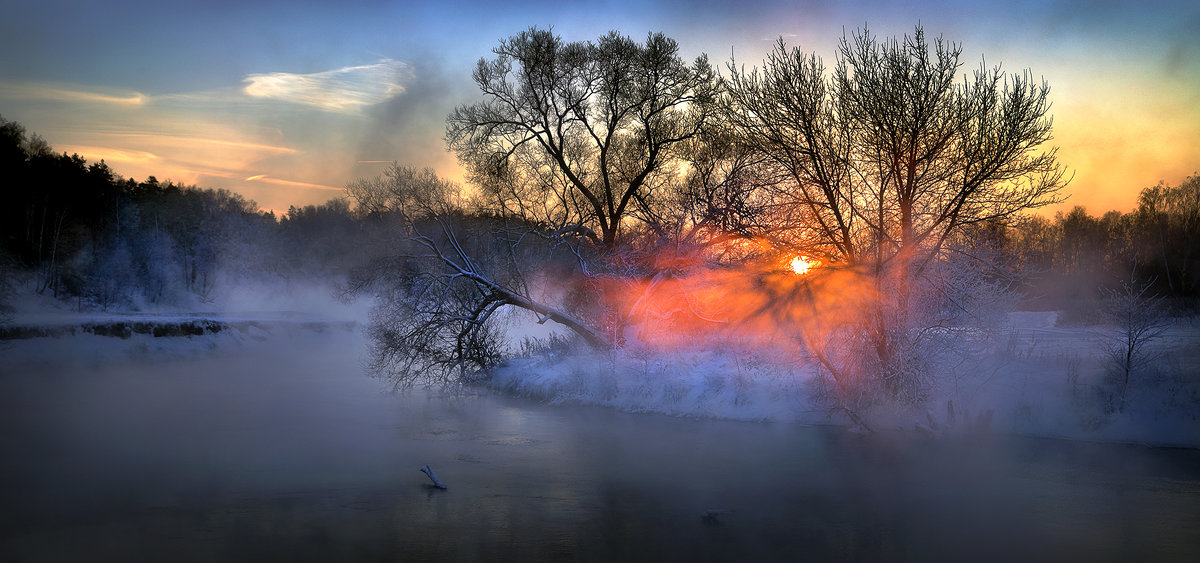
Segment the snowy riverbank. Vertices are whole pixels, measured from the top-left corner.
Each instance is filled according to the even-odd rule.
[[[1154,362],[1141,370],[1131,382],[1125,408],[1116,413],[1106,408],[1105,380],[1108,375],[1104,327],[1058,326],[1054,312],[1012,313],[1008,324],[983,338],[972,363],[955,366],[938,378],[924,410],[873,410],[869,422],[874,430],[954,434],[981,431],[980,418],[988,416],[987,433],[1200,448],[1200,355],[1200,329],[1178,322],[1153,344]],[[683,417],[851,426],[855,423],[820,400],[813,384],[816,367],[778,355],[748,354],[728,349],[695,349],[655,355],[628,349],[606,354],[573,353],[512,359],[497,370],[487,385],[498,391],[547,403],[593,405],[631,412],[657,413]],[[361,330],[362,308],[334,305],[314,312],[116,313],[81,313],[59,310],[22,311],[0,330],[0,352],[10,361],[58,356],[83,358],[97,366],[134,358],[176,359],[233,350],[274,339],[280,347],[297,334],[331,331],[356,333]]]
[[[1200,353],[1200,330],[1188,323],[1176,323],[1148,347],[1152,361],[1132,377],[1124,407],[1119,413],[1108,410],[1109,344],[1110,326],[1058,326],[1056,312],[1012,312],[1006,325],[966,339],[973,349],[936,376],[926,407],[919,410],[874,409],[870,414],[873,429],[949,433],[979,430],[983,416],[988,419],[988,431],[1016,435],[1193,447],[1200,446]],[[489,383],[496,389],[549,402],[599,405],[634,412],[649,412],[691,417],[852,425],[843,413],[831,410],[818,397],[820,390],[815,384],[818,366],[786,356],[730,348],[674,350],[667,354],[627,351],[518,358],[503,365]]]

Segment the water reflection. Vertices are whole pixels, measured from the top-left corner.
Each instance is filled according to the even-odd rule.
[[[364,378],[351,351],[360,349],[356,334],[308,334],[182,359],[80,365],[70,359],[74,350],[17,350],[0,373],[0,390],[12,406],[0,412],[4,452],[0,556],[20,560],[546,560],[1124,560],[1193,560],[1200,548],[1200,455],[1193,451],[994,437],[935,442],[907,434],[858,436],[833,428],[672,418],[592,408],[544,406],[484,393],[451,396],[381,393],[381,383]],[[449,488],[436,490],[418,469],[428,462]]]

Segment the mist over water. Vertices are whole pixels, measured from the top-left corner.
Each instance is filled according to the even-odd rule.
[[[860,436],[835,427],[670,417],[575,405],[551,406],[479,390],[450,394],[431,392],[389,393],[387,383],[366,377],[360,364],[364,343],[357,329],[278,322],[250,335],[234,331],[201,337],[115,339],[90,335],[11,341],[0,374],[1,412],[0,555],[13,560],[539,560],[553,558],[583,560],[1128,560],[1191,560],[1200,548],[1200,455],[1196,451],[979,435],[938,440],[899,431]],[[437,491],[418,469],[428,463],[450,488]]]

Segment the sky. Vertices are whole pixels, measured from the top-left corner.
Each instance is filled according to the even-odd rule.
[[[714,64],[759,65],[777,38],[821,56],[831,68],[839,38],[865,25],[878,37],[901,36],[920,24],[928,34],[961,43],[964,73],[983,63],[1017,73],[1027,69],[1050,85],[1058,157],[1073,175],[1067,202],[1049,212],[1081,204],[1094,214],[1134,208],[1139,190],[1163,181],[1175,186],[1200,167],[1200,3],[1185,1],[1142,3],[1097,1],[974,2],[683,1],[661,0],[492,2],[259,0],[253,1],[0,0],[0,116],[42,136],[57,150],[107,162],[118,175],[143,180],[148,177],[235,191],[275,212],[337,198],[350,180],[378,175],[389,162],[432,167],[445,177],[461,181],[462,171],[443,141],[446,115],[456,107],[483,100],[470,77],[476,63],[503,39],[533,26],[551,28],[565,40],[592,40],[613,29],[637,39],[657,30],[677,40],[686,59],[706,52]]]

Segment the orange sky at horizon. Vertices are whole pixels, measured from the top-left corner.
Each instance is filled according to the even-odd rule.
[[[1054,145],[1059,147],[1059,161],[1067,167],[1070,182],[1063,193],[1069,197],[1065,202],[1038,210],[1039,214],[1050,216],[1081,205],[1096,217],[1110,210],[1128,212],[1135,208],[1139,191],[1162,182],[1177,186],[1188,177],[1200,173],[1200,143],[1189,145],[1170,141],[1179,138],[1178,133],[1163,141],[1142,132],[1149,124],[1132,121],[1108,121],[1083,115],[1057,113],[1055,117]],[[240,193],[279,215],[285,214],[289,205],[319,204],[339,195],[351,178],[338,185],[319,174],[327,183],[305,181],[305,176],[279,177],[278,173],[245,174],[256,169],[250,161],[225,169],[213,169],[196,162],[187,163],[146,150],[85,145],[55,144],[53,136],[46,137],[56,150],[79,155],[91,162],[103,159],[118,174],[141,181],[150,176],[205,188],[224,188]],[[201,152],[223,147],[243,153],[256,151],[277,154],[293,153],[291,149],[266,145],[195,140],[182,143],[177,137],[146,138],[150,145],[172,146],[183,152]],[[465,174],[451,153],[445,152],[442,159],[432,165],[440,176],[462,183]],[[359,172],[358,178],[378,175],[392,160],[357,161],[344,165]],[[423,166],[427,163],[399,161],[403,164]]]

